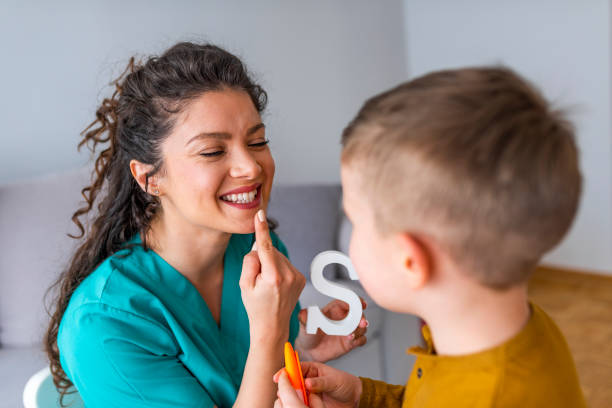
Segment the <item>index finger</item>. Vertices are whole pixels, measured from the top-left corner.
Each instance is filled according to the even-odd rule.
[[[260,209],[255,216],[255,232],[256,248],[262,267],[262,273],[264,269],[263,267],[271,265],[273,261],[274,247],[270,236],[269,229],[264,210]]]

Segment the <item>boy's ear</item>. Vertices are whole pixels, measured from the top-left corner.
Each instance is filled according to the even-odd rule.
[[[149,164],[142,163],[136,160],[132,159],[129,164],[131,173],[134,178],[137,182],[143,191],[154,195],[158,195],[159,193],[155,194],[155,191],[159,191],[159,186],[157,185],[157,181],[152,178],[149,178],[147,186],[147,175],[154,170],[154,166]]]
[[[397,237],[401,253],[399,260],[402,264],[400,266],[404,272],[411,289],[420,289],[430,280],[431,274],[430,254],[428,248],[423,242],[413,235],[406,232],[402,232]]]

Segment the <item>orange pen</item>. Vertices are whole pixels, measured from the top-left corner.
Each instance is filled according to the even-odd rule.
[[[308,407],[308,397],[306,391],[298,353],[294,351],[292,345],[286,341],[284,350],[285,362],[285,368],[288,375],[291,383],[294,389],[301,390],[303,397],[304,402]]]

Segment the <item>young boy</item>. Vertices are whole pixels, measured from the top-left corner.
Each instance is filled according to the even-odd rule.
[[[368,100],[343,133],[342,176],[344,208],[353,225],[350,255],[364,288],[377,303],[392,311],[420,315],[427,324],[422,332],[427,346],[408,349],[418,359],[405,387],[354,376],[318,363],[302,363],[306,387],[311,393],[311,407],[556,407],[586,407],[571,354],[561,332],[547,314],[527,299],[527,281],[542,255],[559,243],[571,225],[579,203],[581,183],[573,128],[560,112],[553,110],[539,92],[511,70],[495,66],[434,72],[401,85]],[[279,399],[274,407],[302,407],[283,370],[273,377],[279,384]]]

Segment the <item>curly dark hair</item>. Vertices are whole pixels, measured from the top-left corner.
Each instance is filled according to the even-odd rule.
[[[61,395],[61,401],[73,385],[61,366],[57,338],[60,323],[72,295],[81,282],[105,259],[123,247],[126,241],[140,231],[143,236],[143,246],[147,248],[146,236],[154,216],[160,207],[159,198],[148,193],[148,179],[159,171],[162,165],[160,146],[173,128],[176,115],[193,99],[206,92],[225,88],[243,90],[249,95],[257,111],[261,113],[267,104],[267,93],[252,80],[244,65],[238,57],[214,45],[183,42],[171,47],[160,56],[154,56],[139,64],[132,57],[123,73],[112,84],[115,89],[111,97],[104,100],[96,112],[96,118],[81,134],[83,138],[78,146],[88,145],[93,152],[105,145],[96,159],[91,184],[81,191],[86,203],[73,214],[72,219],[79,229],[80,235],[70,237],[82,240],[65,269],[52,287],[57,295],[44,341],[54,382]],[[146,176],[145,191],[141,189],[131,174],[129,164],[132,159],[152,165],[154,169]],[[86,231],[80,218],[89,214],[96,203],[97,211]]]

